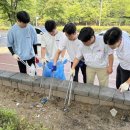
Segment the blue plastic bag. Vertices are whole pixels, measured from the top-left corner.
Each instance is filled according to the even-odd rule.
[[[54,78],[62,80],[66,80],[64,72],[64,64],[68,63],[67,62],[67,60],[62,61],[64,62],[58,61],[56,67],[57,65],[57,67],[56,71],[52,72],[51,70],[53,65],[53,61],[48,62],[45,66],[43,71],[42,76],[46,77],[53,77],[54,75]],[[52,75],[52,73],[54,73],[53,76]]]

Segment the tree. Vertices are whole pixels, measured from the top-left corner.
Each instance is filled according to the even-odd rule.
[[[7,15],[9,22],[10,20],[11,25],[13,25],[15,23],[16,19],[16,14],[18,5],[20,1],[23,1],[21,0],[1,0],[0,3],[0,10],[2,10],[5,15],[6,13],[6,17]]]

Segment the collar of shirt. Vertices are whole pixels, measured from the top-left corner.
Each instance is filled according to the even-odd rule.
[[[95,41],[93,44],[88,47],[92,50],[96,47],[98,47],[96,43]]]
[[[118,48],[120,50],[122,50],[124,45],[124,39],[123,37],[120,45]]]

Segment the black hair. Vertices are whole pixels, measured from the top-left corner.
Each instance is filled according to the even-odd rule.
[[[112,45],[113,45],[117,42],[119,41],[122,36],[122,30],[120,28],[116,27],[112,27],[111,29],[107,30],[105,34],[104,35],[103,39],[104,39],[105,44]]]
[[[47,20],[45,23],[45,28],[48,32],[52,32],[55,28],[56,30],[56,22],[53,20]]]
[[[76,25],[73,23],[69,23],[65,25],[63,29],[63,32],[67,33],[69,35],[76,33]]]
[[[90,27],[85,27],[81,29],[79,34],[78,39],[82,41],[82,42],[86,42],[90,40],[92,37],[93,35],[94,37],[94,30]]]
[[[30,22],[30,18],[29,14],[25,11],[19,11],[17,14],[17,19],[19,22],[28,23]]]

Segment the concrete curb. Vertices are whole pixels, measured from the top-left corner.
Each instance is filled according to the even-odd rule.
[[[70,81],[63,81],[51,78],[46,78],[38,76],[34,78],[33,78],[26,74],[18,73],[13,72],[5,71],[0,70],[0,85],[17,89],[20,91],[36,92],[37,93],[44,94],[48,94],[49,90],[49,87],[52,86],[52,95],[56,97],[66,98],[65,97],[69,82]],[[85,84],[81,83],[73,82],[72,96],[72,100],[80,102],[85,103],[107,106],[116,107],[123,109],[130,109],[130,92],[128,91],[124,93],[120,93],[118,90],[111,88],[104,88],[99,86],[95,86],[90,84]],[[40,85],[41,83],[41,87]]]

